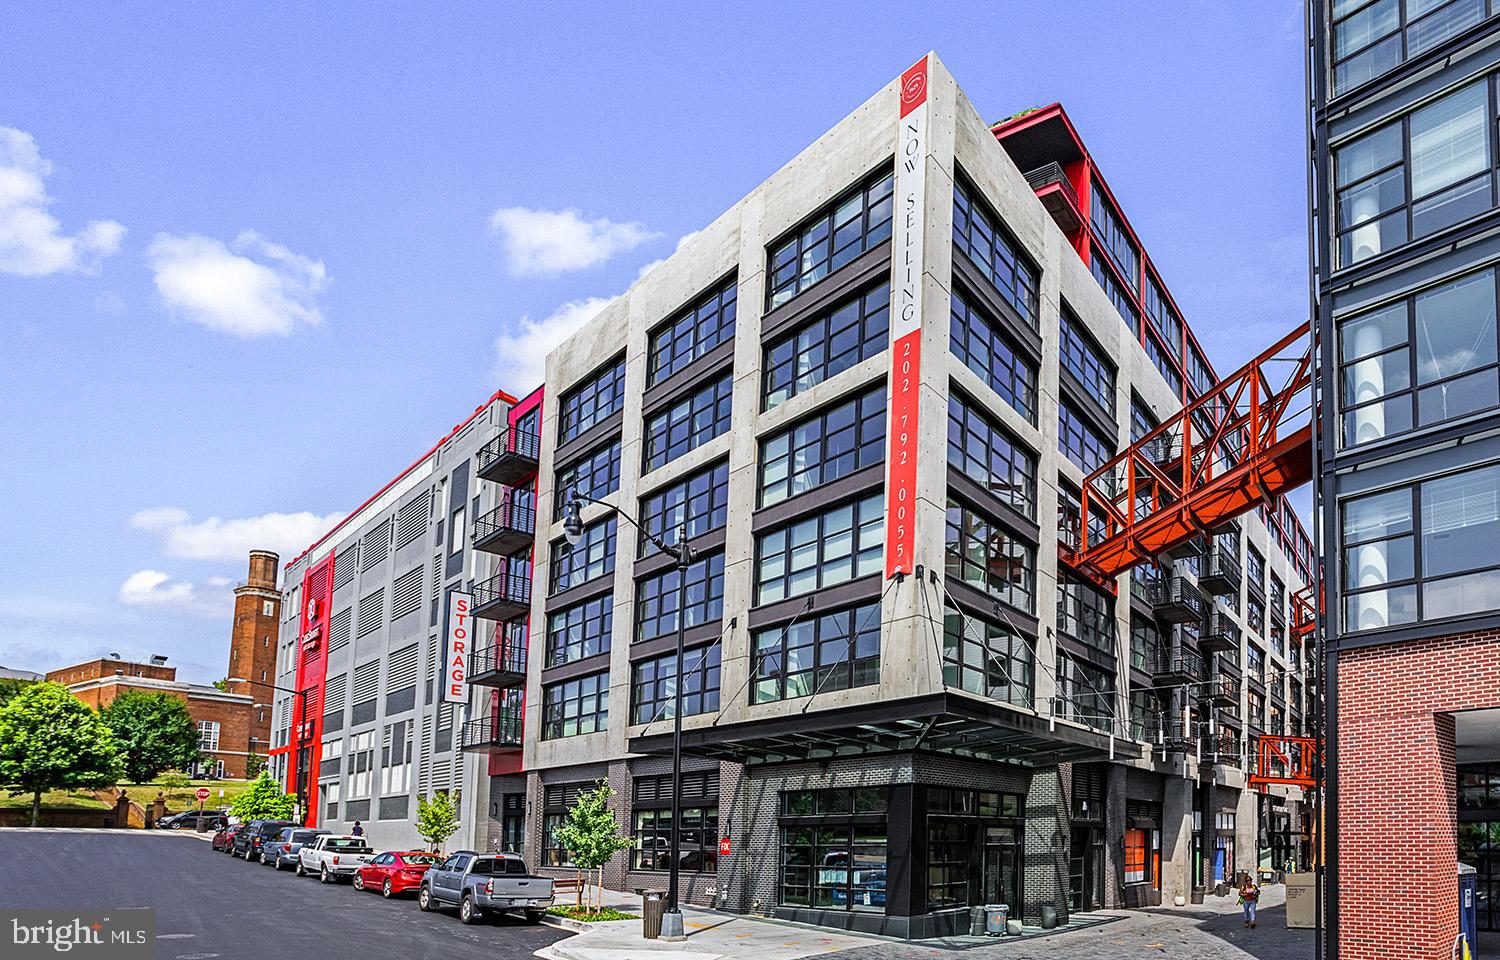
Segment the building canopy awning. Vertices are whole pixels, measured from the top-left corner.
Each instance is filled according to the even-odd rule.
[[[1051,767],[1058,763],[1140,758],[1141,744],[1060,719],[1056,720],[1000,704],[949,692],[904,699],[714,726],[683,729],[683,755],[755,765],[916,751],[934,752],[1034,767]],[[672,746],[671,724],[658,720],[647,734],[630,738],[628,749],[635,754],[669,754]]]

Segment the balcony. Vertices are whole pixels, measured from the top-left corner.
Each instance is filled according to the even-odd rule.
[[[1154,683],[1162,685],[1195,683],[1199,681],[1204,673],[1203,659],[1195,652],[1184,649],[1161,652],[1152,665],[1151,671]]]
[[[527,649],[524,644],[502,639],[477,649],[470,655],[468,680],[472,684],[504,689],[519,688],[525,684],[527,663]]]
[[[1203,622],[1206,613],[1204,597],[1196,585],[1182,576],[1155,579],[1148,587],[1147,596],[1157,619],[1167,623],[1182,624]]]
[[[1203,556],[1208,548],[1208,539],[1206,535],[1199,533],[1190,536],[1186,539],[1166,550],[1166,555],[1175,560],[1185,560]]]
[[[1242,575],[1238,558],[1216,542],[1211,548],[1199,580],[1200,587],[1211,596],[1234,595],[1238,593]]]
[[[499,555],[507,555],[533,542],[535,538],[536,513],[534,504],[523,502],[514,488],[508,488],[498,507],[476,519],[473,524],[472,542],[475,549]]]
[[[1153,748],[1176,752],[1186,752],[1192,750],[1194,738],[1181,720],[1164,717],[1133,723],[1133,733],[1137,739],[1142,739],[1152,744]]]
[[[1242,753],[1239,738],[1231,734],[1219,733],[1220,734],[1204,735],[1201,739],[1202,761],[1206,763],[1224,764],[1240,766],[1242,762]]]
[[[531,599],[531,572],[528,565],[514,565],[507,561],[501,561],[497,566],[498,572],[490,578],[475,585],[473,616],[495,620],[509,620],[530,611]],[[524,566],[524,572],[516,571],[515,566]]]
[[[1241,631],[1239,625],[1226,610],[1216,608],[1209,615],[1199,638],[1199,650],[1206,654],[1239,650],[1241,640]]]
[[[1053,162],[1025,173],[1028,183],[1063,233],[1069,234],[1079,229],[1083,224],[1079,199],[1072,184],[1067,178],[1061,164]]]
[[[1238,707],[1241,681],[1234,677],[1220,674],[1201,684],[1199,689],[1202,701],[1214,708],[1232,709]]]
[[[540,447],[539,436],[533,432],[507,428],[483,446],[478,455],[477,473],[480,478],[508,486],[515,486],[524,480],[530,479],[537,471]]]
[[[518,751],[523,748],[522,727],[522,711],[519,699],[513,702],[502,703],[492,715],[479,717],[464,722],[460,730],[459,746],[461,750],[491,754]]]

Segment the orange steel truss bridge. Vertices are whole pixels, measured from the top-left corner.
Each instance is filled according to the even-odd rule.
[[[1304,322],[1234,373],[1226,377],[1093,472],[1083,483],[1076,543],[1059,545],[1061,561],[1112,592],[1118,575],[1161,556],[1197,555],[1212,530],[1311,481],[1313,470],[1313,380],[1316,374],[1310,325]],[[1318,756],[1315,738],[1264,734],[1258,738],[1255,768],[1248,781],[1259,788],[1274,783],[1313,787]],[[1319,606],[1306,591],[1292,598],[1292,634],[1302,639],[1314,633]]]

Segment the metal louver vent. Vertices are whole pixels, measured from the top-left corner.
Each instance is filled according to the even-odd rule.
[[[420,607],[422,600],[422,581],[424,569],[421,565],[396,578],[392,588],[392,601],[391,620],[394,621],[415,611]]]
[[[404,547],[418,539],[425,531],[431,508],[430,505],[432,494],[430,489],[417,498],[403,505],[397,513],[397,548]]]
[[[373,660],[356,666],[353,677],[352,699],[354,703],[361,703],[374,697],[378,688],[380,660]]]
[[[328,640],[328,648],[330,653],[348,645],[351,635],[352,608],[347,607],[333,615],[330,621]]]
[[[415,685],[417,678],[419,651],[419,645],[415,643],[389,654],[386,690],[395,690]]]
[[[359,542],[355,541],[340,549],[335,553],[333,587],[335,592],[350,583],[353,579],[357,570],[359,554]]]
[[[361,598],[359,605],[358,628],[357,637],[363,637],[380,627],[384,611],[384,600],[385,590],[383,587]]]
[[[326,683],[324,695],[324,713],[341,710],[345,707],[347,688],[347,675],[340,675],[329,679]]]
[[[388,518],[364,536],[361,542],[361,550],[362,558],[361,571],[367,571],[387,557],[389,553],[392,525],[392,521]]]

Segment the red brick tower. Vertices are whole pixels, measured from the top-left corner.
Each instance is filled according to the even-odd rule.
[[[235,607],[227,676],[257,682],[230,684],[230,692],[254,696],[256,703],[271,703],[272,691],[266,684],[274,683],[276,650],[281,599],[277,586],[279,556],[271,551],[255,550],[249,554],[249,571],[247,580],[235,589]],[[250,751],[265,758],[270,748],[271,717],[269,709],[256,709],[250,714]]]

